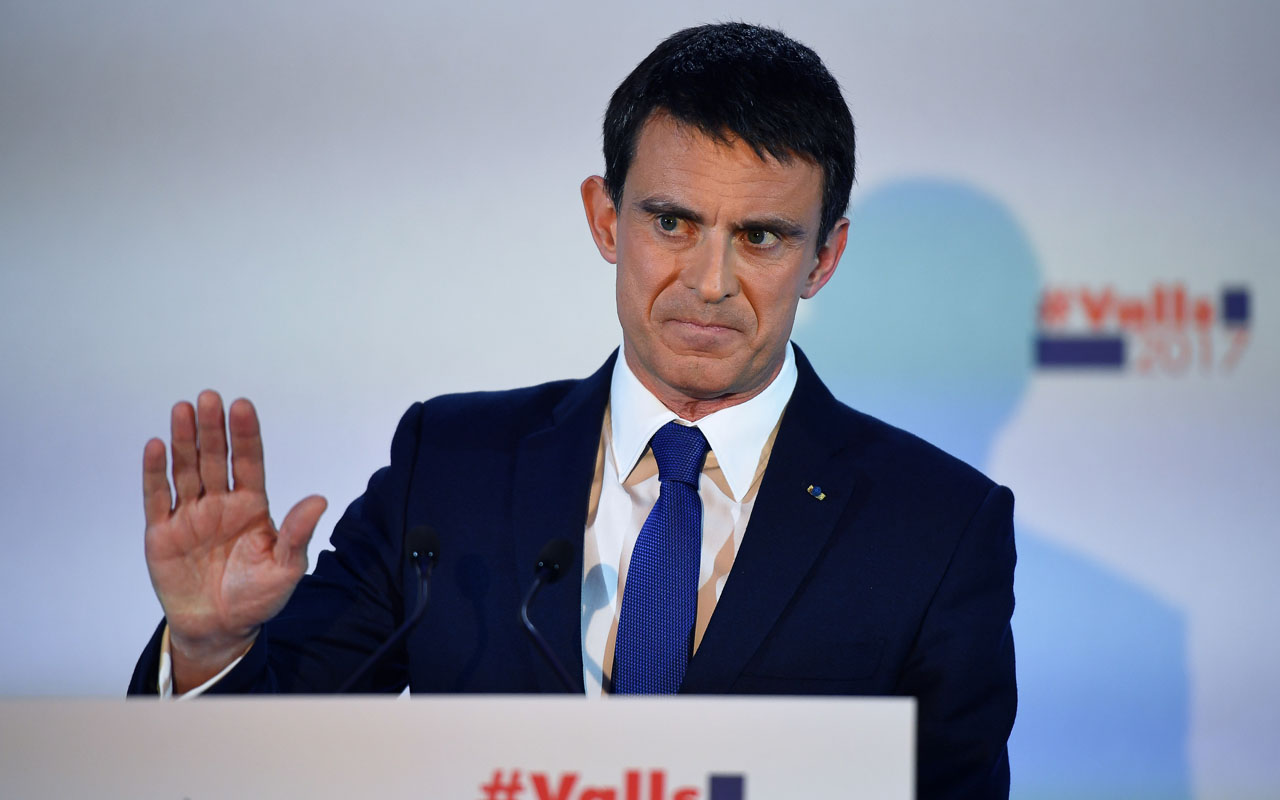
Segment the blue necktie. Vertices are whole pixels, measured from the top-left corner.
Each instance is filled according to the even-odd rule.
[[[641,529],[629,563],[615,643],[613,694],[675,694],[682,682],[688,662],[696,617],[702,531],[698,481],[708,446],[699,429],[670,422],[656,432],[650,443],[659,470],[660,496]]]

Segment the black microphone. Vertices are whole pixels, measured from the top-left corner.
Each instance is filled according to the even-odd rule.
[[[571,693],[577,693],[578,689],[575,682],[553,652],[549,644],[529,619],[528,611],[534,597],[542,585],[556,582],[573,565],[574,557],[572,548],[568,541],[562,538],[556,538],[546,543],[542,549],[535,564],[535,576],[520,608],[520,618],[522,623],[545,659],[550,664],[566,690]]]
[[[439,537],[434,529],[426,525],[417,525],[405,534],[404,549],[410,558],[419,581],[419,592],[416,606],[400,627],[338,688],[337,693],[346,693],[394,647],[400,643],[422,616],[427,606],[431,572],[438,560],[439,546]]]

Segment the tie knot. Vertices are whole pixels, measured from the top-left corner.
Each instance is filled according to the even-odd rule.
[[[656,432],[650,442],[653,453],[658,466],[660,482],[677,481],[691,485],[696,489],[708,446],[705,438],[697,427],[684,426],[673,421],[665,425]]]

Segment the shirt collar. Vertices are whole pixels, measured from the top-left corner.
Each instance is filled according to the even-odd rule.
[[[662,426],[673,420],[685,425],[696,425],[706,437],[735,500],[742,501],[753,482],[764,446],[778,422],[796,384],[797,374],[792,346],[788,343],[780,372],[764,390],[747,401],[719,410],[693,423],[684,420],[662,404],[636,377],[626,362],[625,351],[620,350],[612,375],[610,392],[611,448],[619,481],[625,480],[644,454],[651,438]]]

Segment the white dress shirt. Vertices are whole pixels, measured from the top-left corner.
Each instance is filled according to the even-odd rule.
[[[788,345],[780,373],[761,393],[742,403],[721,410],[692,423],[678,417],[640,383],[621,354],[615,364],[611,382],[609,406],[605,414],[584,540],[581,628],[584,682],[588,697],[601,697],[611,670],[621,597],[632,552],[640,531],[659,494],[658,469],[648,444],[656,431],[671,421],[698,427],[711,446],[699,481],[703,526],[694,648],[696,652],[743,539],[781,415],[794,389],[797,375],[792,348]]]

